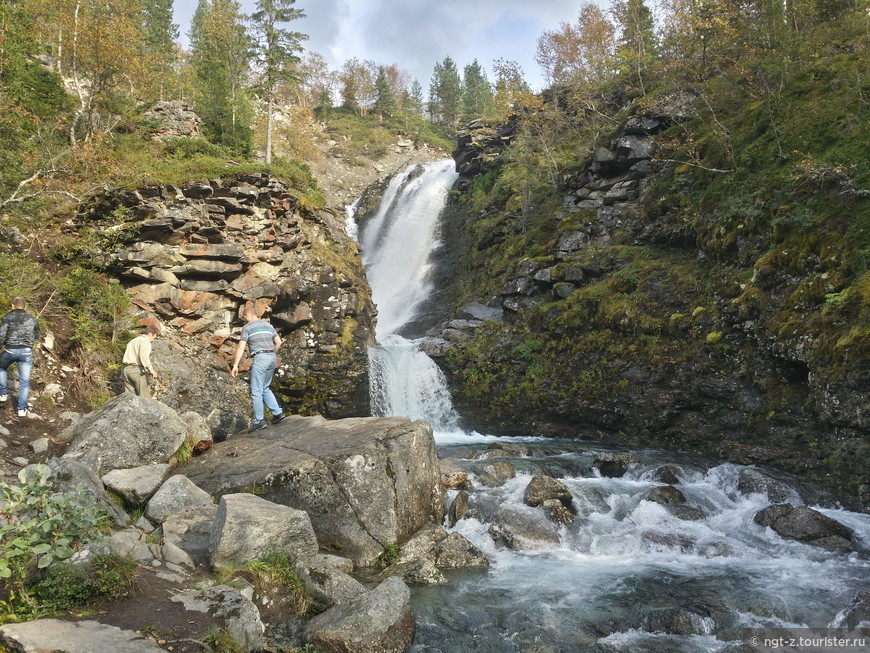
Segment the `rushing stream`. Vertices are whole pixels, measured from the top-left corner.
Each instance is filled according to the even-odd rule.
[[[866,555],[838,553],[784,539],[752,521],[756,512],[773,502],[765,495],[738,492],[738,476],[744,467],[689,455],[653,450],[622,450],[602,443],[526,438],[501,438],[462,431],[439,368],[412,342],[397,334],[432,289],[427,277],[429,252],[438,245],[437,219],[455,175],[452,161],[428,163],[421,174],[410,169],[396,176],[385,194],[380,212],[365,224],[359,236],[367,273],[379,311],[378,344],[370,352],[373,412],[379,415],[402,415],[431,422],[441,458],[456,458],[472,477],[468,516],[453,526],[487,555],[492,565],[485,571],[453,572],[445,585],[417,586],[412,590],[418,629],[411,652],[493,652],[683,652],[768,651],[776,648],[743,648],[749,629],[830,629],[843,627],[848,606],[859,591],[870,589],[870,561]],[[539,473],[556,477],[571,491],[577,519],[559,527],[540,509],[527,506],[522,498],[531,478]],[[693,519],[677,518],[662,505],[645,499],[651,489],[664,484],[655,477],[665,464],[678,474],[677,486],[695,512]],[[870,546],[870,516],[816,507],[820,511],[853,529],[864,547]],[[486,462],[511,462],[517,475],[496,487],[478,482]],[[595,461],[616,454],[625,454],[632,463],[619,479],[602,476]],[[801,652],[870,650],[870,636],[866,648],[779,648]],[[812,494],[795,491],[788,499],[792,504],[812,503]],[[488,461],[485,456],[493,442],[513,444]],[[506,523],[515,537],[509,547],[497,535]],[[471,451],[485,452],[483,460],[466,458]]]

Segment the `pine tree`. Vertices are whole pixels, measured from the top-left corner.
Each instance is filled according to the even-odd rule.
[[[197,78],[197,108],[203,120],[204,129],[216,142],[226,145],[246,155],[251,147],[253,113],[249,96],[248,65],[252,55],[252,44],[244,28],[238,3],[234,0],[200,0],[191,27],[191,62]]]
[[[291,32],[278,28],[280,24],[291,22],[305,16],[303,11],[291,7],[296,0],[258,0],[257,10],[251,17],[258,35],[255,52],[261,68],[261,79],[259,88],[267,100],[267,117],[265,159],[267,164],[271,164],[272,152],[272,122],[276,90],[281,83],[298,80],[290,65],[300,60],[295,53],[302,51],[301,41],[307,39],[307,35],[297,32]]]

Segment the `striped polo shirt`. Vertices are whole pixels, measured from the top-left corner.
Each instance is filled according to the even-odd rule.
[[[248,342],[249,354],[252,356],[261,351],[274,351],[274,339],[277,333],[270,323],[262,319],[258,319],[247,323],[243,327],[240,334],[240,340]]]

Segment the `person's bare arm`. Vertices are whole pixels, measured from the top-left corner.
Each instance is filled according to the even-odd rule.
[[[240,340],[237,347],[234,355],[234,359],[232,368],[229,374],[234,378],[236,378],[238,374],[238,366],[244,354],[247,343],[246,341]]]

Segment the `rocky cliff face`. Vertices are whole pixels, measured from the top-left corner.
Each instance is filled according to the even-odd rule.
[[[453,310],[441,328],[430,333],[427,348],[448,373],[455,402],[471,427],[506,434],[528,433],[632,442],[658,447],[702,450],[735,462],[772,464],[816,478],[866,504],[870,496],[865,460],[870,426],[867,346],[859,325],[862,308],[855,293],[841,293],[845,308],[837,314],[825,299],[841,260],[816,256],[794,260],[758,225],[704,226],[704,215],[690,226],[672,210],[664,177],[674,167],[656,157],[660,132],[691,117],[692,94],[673,95],[663,106],[632,117],[599,146],[586,166],[562,173],[562,207],[545,226],[546,238],[535,243],[535,256],[517,257],[519,233],[487,214],[472,214],[461,199],[447,212],[445,228],[464,266],[441,269],[441,281],[449,287],[485,286],[455,273],[485,269],[501,256],[506,270],[494,294],[472,297],[481,304]],[[488,127],[471,125],[454,154],[464,187],[495,158],[510,139]]]
[[[225,376],[241,325],[239,309],[249,301],[282,333],[285,343],[280,352],[276,381],[279,399],[286,409],[303,414],[320,413],[330,418],[368,415],[367,345],[371,344],[375,314],[355,243],[346,234],[342,220],[329,211],[308,211],[285,183],[262,174],[246,174],[236,178],[196,182],[180,187],[166,185],[108,192],[92,201],[75,220],[76,228],[103,231],[102,249],[95,255],[106,268],[121,280],[143,320],[157,320],[165,327],[165,337],[154,346],[157,364],[164,372],[157,390],[161,400],[177,408],[193,409],[207,416],[216,408],[231,414],[215,419],[232,422],[231,413],[247,415],[245,390]]]

